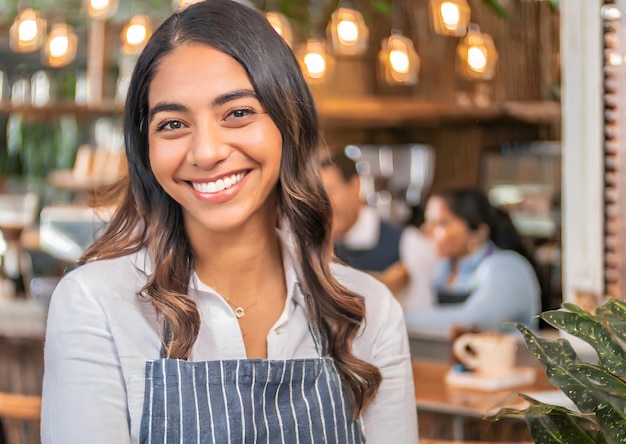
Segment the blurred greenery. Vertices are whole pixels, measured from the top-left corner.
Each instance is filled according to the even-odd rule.
[[[79,130],[75,117],[70,115],[63,115],[56,119],[49,121],[27,121],[20,113],[11,113],[6,122],[6,147],[0,147],[0,176],[18,176],[36,178],[45,178],[48,173],[56,169],[63,169],[72,168],[76,150],[79,143]]]

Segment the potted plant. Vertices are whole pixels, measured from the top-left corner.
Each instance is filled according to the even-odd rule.
[[[565,310],[545,311],[540,317],[554,327],[583,340],[594,348],[598,356],[597,365],[581,360],[567,339],[561,338],[554,341],[540,338],[519,323],[515,325],[523,336],[529,351],[539,360],[552,384],[561,390],[575,405],[578,411],[559,406],[542,403],[526,395],[520,395],[531,404],[525,409],[503,409],[490,419],[496,420],[504,417],[525,416],[533,440],[540,444],[563,443],[615,444],[626,442],[626,355],[626,302],[610,298],[593,314],[572,303],[564,303]]]

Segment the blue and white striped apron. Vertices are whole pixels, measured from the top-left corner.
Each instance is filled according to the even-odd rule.
[[[166,359],[147,362],[144,404],[139,443],[273,443],[328,443],[353,444],[365,442],[358,422],[353,417],[353,409],[333,360],[326,355],[325,344],[312,326],[311,331],[319,354],[318,358],[284,360],[242,359],[194,362]]]

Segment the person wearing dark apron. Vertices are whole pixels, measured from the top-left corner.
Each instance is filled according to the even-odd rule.
[[[535,316],[540,312],[540,286],[529,254],[522,239],[505,210],[493,206],[484,192],[472,188],[458,188],[435,193],[428,200],[426,206],[426,223],[440,259],[433,282],[437,295],[437,304],[427,310],[405,311],[405,320],[410,331],[415,334],[426,333],[452,337],[457,329],[471,329],[505,331],[512,329],[512,322],[517,322],[533,328],[536,324]]]
[[[78,267],[63,277],[51,298],[45,342],[41,429],[43,444],[230,443],[324,443],[414,444],[417,440],[417,419],[409,345],[401,307],[387,288],[370,275],[334,261],[331,234],[331,206],[320,179],[317,153],[321,137],[314,101],[294,54],[259,11],[230,0],[212,0],[193,4],[169,17],[154,33],[135,63],[125,108],[124,128],[128,175],[108,202],[116,207],[103,233],[80,259]]]
[[[319,354],[319,358],[281,360],[247,359],[195,362],[167,359],[148,362],[146,366],[146,386],[140,434],[140,443],[257,443],[326,443],[353,444],[365,442],[359,423],[354,417],[354,411],[333,360],[327,355],[323,339],[311,322],[309,327]]]

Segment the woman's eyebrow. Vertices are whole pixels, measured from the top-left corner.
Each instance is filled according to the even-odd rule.
[[[242,98],[247,98],[249,97],[257,99],[257,96],[254,90],[248,89],[240,89],[238,90],[233,90],[218,96],[214,99],[211,105],[212,107],[216,107],[224,104],[230,101],[236,100]]]
[[[216,107],[237,99],[250,97],[256,99],[257,96],[254,90],[248,89],[240,89],[227,92],[218,96],[212,101],[211,106]],[[157,113],[166,111],[187,112],[188,108],[182,104],[171,102],[160,102],[150,109],[148,116],[149,116],[149,122],[151,122]]]
[[[166,111],[187,112],[188,108],[183,105],[177,103],[169,102],[158,102],[154,107],[149,110],[149,122],[151,122],[157,113]]]

